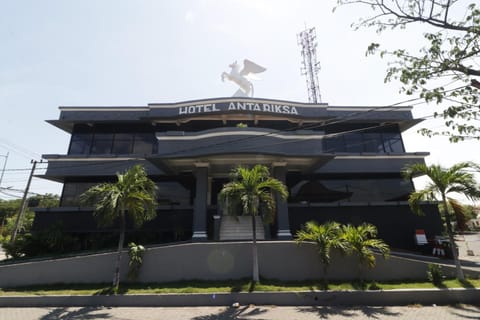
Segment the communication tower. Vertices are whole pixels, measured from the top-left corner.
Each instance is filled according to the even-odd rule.
[[[319,88],[318,77],[317,73],[320,69],[320,64],[316,58],[316,49],[317,45],[316,38],[316,33],[315,28],[307,28],[297,35],[297,42],[301,47],[302,63],[301,70],[301,74],[306,76],[306,80],[308,93],[308,98],[310,103],[321,103],[321,96]]]

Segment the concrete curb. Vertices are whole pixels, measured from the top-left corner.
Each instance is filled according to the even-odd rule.
[[[12,296],[0,297],[0,307],[82,307],[87,306],[96,307],[100,306],[111,307],[170,307],[193,306],[229,306],[236,302],[242,305],[252,304],[257,305],[300,306],[314,306],[318,305],[329,306],[336,306],[340,305],[349,306],[397,306],[413,304],[421,304],[425,305],[434,304],[440,305],[460,303],[473,304],[480,302],[480,289],[472,289],[427,289],[405,290],[369,291],[335,291],[323,292],[319,291],[295,292],[264,292],[242,293],[194,294],[169,294],[147,295],[77,296]]]

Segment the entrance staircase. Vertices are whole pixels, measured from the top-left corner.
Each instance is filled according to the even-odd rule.
[[[220,226],[220,241],[233,240],[252,240],[252,223],[251,216],[231,216],[223,215]],[[256,240],[265,240],[265,236],[262,218],[256,215]]]

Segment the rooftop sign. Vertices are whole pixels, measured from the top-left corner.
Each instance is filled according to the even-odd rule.
[[[316,104],[281,100],[241,97],[224,98],[224,97],[171,103],[153,103],[143,107],[61,107],[62,112],[59,121],[85,121],[90,122],[111,120],[116,121],[148,120],[193,118],[198,117],[219,117],[237,114],[260,115],[275,118],[322,119],[331,119],[354,115],[355,120],[362,121],[366,120],[373,121],[381,120],[383,123],[387,120],[394,121],[412,121],[411,107],[394,107],[390,106],[384,107],[356,106],[330,106],[325,103]]]
[[[238,101],[236,102],[225,102],[206,104],[195,104],[186,106],[182,106],[178,107],[178,115],[182,115],[199,114],[213,112],[238,111],[249,111],[269,113],[283,114],[294,115],[300,115],[297,107],[291,105],[285,104],[276,104],[256,102]]]

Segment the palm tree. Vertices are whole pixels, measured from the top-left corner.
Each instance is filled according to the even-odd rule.
[[[156,216],[156,186],[154,182],[148,178],[144,169],[141,165],[136,165],[122,174],[117,174],[117,183],[103,183],[92,187],[80,196],[81,201],[86,204],[94,204],[94,209],[93,214],[99,224],[104,226],[113,224],[117,219],[119,222],[119,239],[112,286],[115,293],[118,289],[120,278],[120,265],[125,236],[126,222],[126,213],[132,219],[136,227],[140,227],[143,223],[152,219]]]
[[[308,221],[303,228],[296,233],[295,237],[296,243],[301,243],[305,241],[311,241],[315,243],[319,257],[323,266],[323,271],[325,286],[327,283],[327,271],[331,261],[330,256],[331,249],[339,249],[343,251],[345,247],[341,237],[341,227],[339,223],[330,221],[323,224],[319,224],[314,221]]]
[[[341,238],[345,243],[345,250],[348,255],[356,255],[359,260],[359,272],[360,280],[362,280],[362,269],[364,265],[372,269],[376,264],[376,260],[373,249],[378,249],[384,258],[388,258],[390,251],[389,246],[381,239],[376,238],[377,236],[377,229],[373,224],[364,223],[358,226],[349,225],[343,225],[342,228]]]
[[[220,204],[231,213],[235,208],[235,204],[242,204],[242,215],[251,215],[253,239],[252,244],[253,276],[252,278],[254,283],[259,281],[258,259],[256,239],[256,227],[255,218],[260,212],[265,215],[272,217],[275,211],[275,199],[273,192],[277,192],[282,200],[286,200],[288,196],[288,192],[286,186],[280,181],[271,177],[268,168],[263,165],[256,165],[251,169],[239,166],[232,170],[230,182],[224,185],[219,194]]]
[[[457,193],[464,196],[472,200],[480,199],[480,190],[475,180],[473,173],[467,170],[478,169],[479,166],[470,162],[461,162],[449,168],[444,168],[438,165],[414,164],[406,167],[403,174],[406,179],[411,179],[414,177],[427,175],[431,182],[423,189],[412,192],[409,197],[409,204],[414,213],[419,214],[423,214],[420,206],[422,201],[431,200],[440,201],[439,211],[444,217],[447,232],[451,246],[453,258],[456,266],[457,276],[458,280],[464,280],[464,276],[455,246],[454,237],[449,210],[449,200],[448,195]]]

